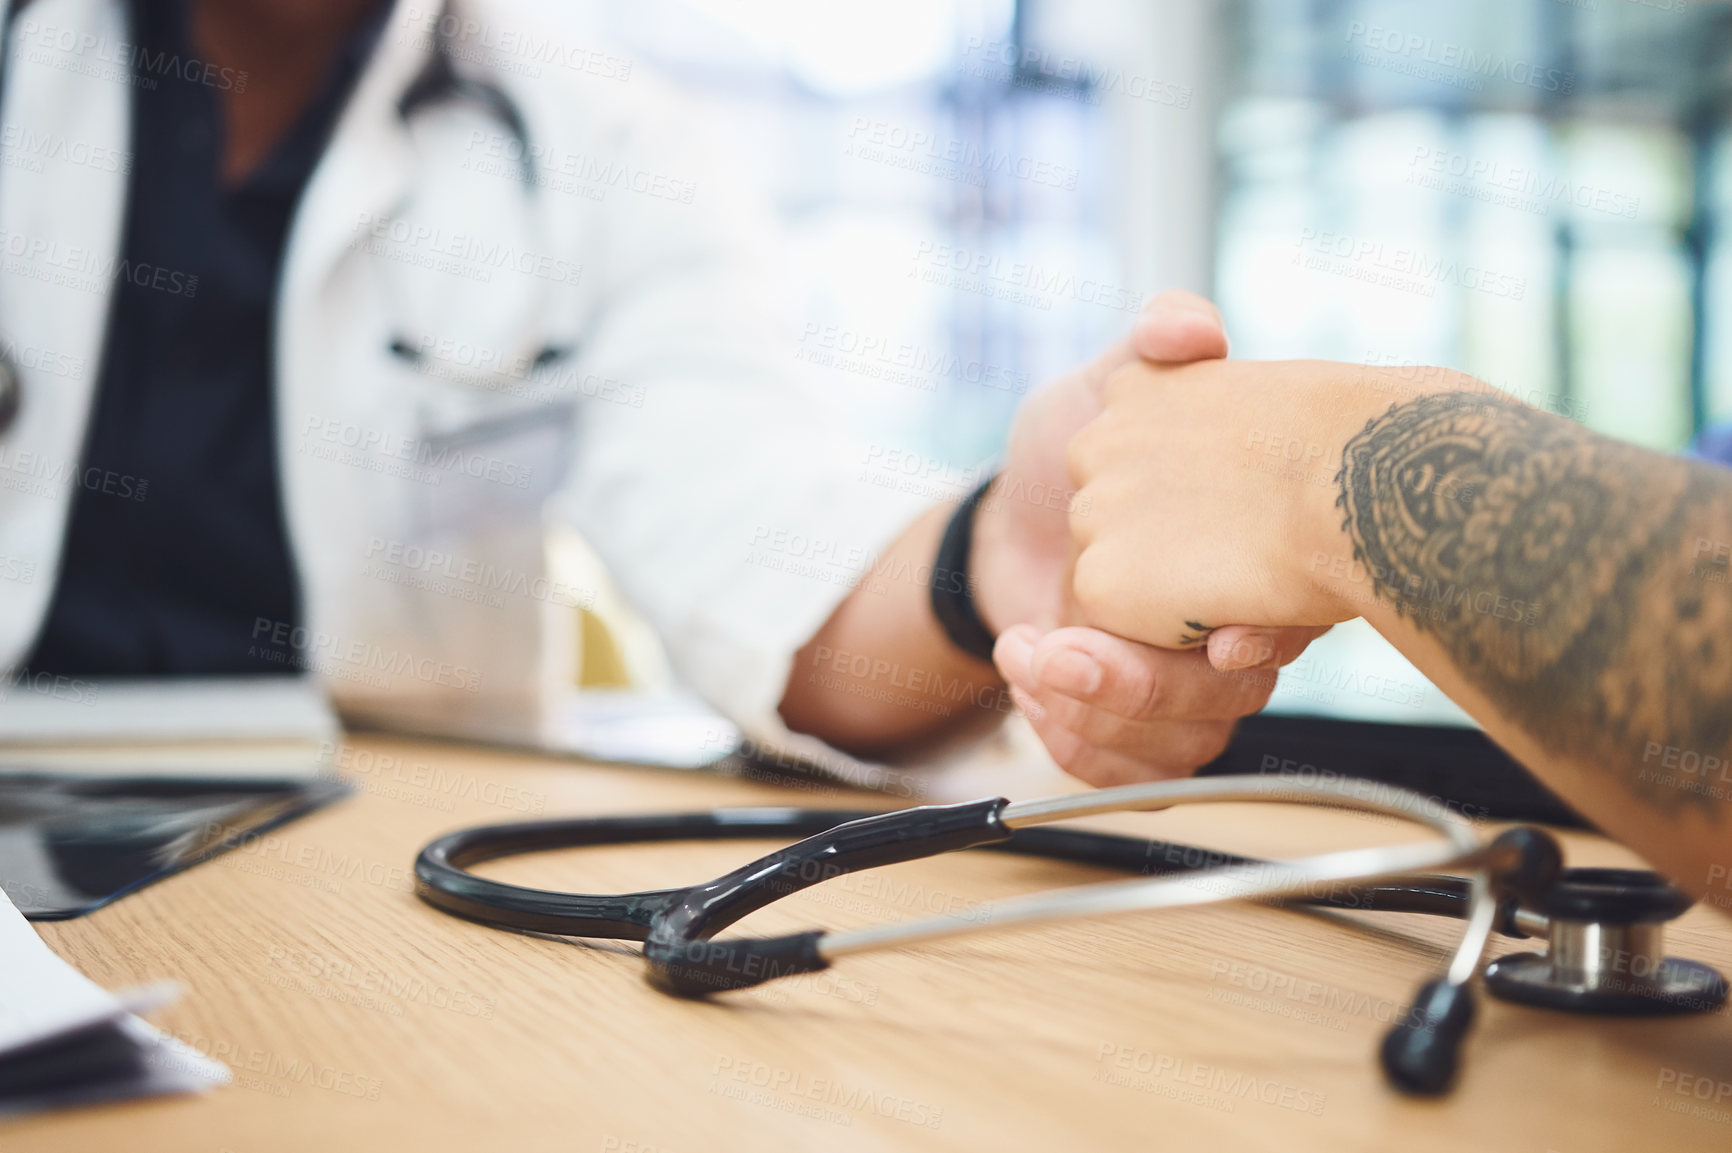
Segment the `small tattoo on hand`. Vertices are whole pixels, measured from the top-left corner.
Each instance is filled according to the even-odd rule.
[[[1206,642],[1209,634],[1213,631],[1213,627],[1194,620],[1187,620],[1184,625],[1191,632],[1181,635],[1180,640],[1181,647],[1193,647],[1198,644]]]

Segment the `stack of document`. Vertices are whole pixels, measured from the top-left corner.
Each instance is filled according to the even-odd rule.
[[[0,692],[0,772],[26,771],[103,776],[207,776],[290,779],[315,777],[328,764],[339,733],[338,721],[322,689],[310,677],[262,676],[245,678],[165,678],[12,685]]]
[[[105,991],[65,963],[50,950],[4,894],[0,892],[0,1114],[12,1115],[46,1109],[149,1095],[195,1091],[229,1082],[228,1068],[154,1028],[133,1013],[160,1007],[178,995],[174,985],[153,985],[118,996]]]

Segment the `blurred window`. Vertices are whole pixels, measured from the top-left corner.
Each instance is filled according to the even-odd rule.
[[[1225,0],[1221,24],[1230,77],[1219,124],[1224,184],[1218,239],[1218,290],[1241,353],[1247,356],[1310,356],[1388,364],[1443,364],[1469,371],[1545,408],[1576,417],[1598,430],[1656,448],[1677,449],[1707,422],[1732,420],[1732,268],[1715,229],[1720,204],[1732,205],[1720,102],[1732,9],[1680,0]]]
[[[1030,49],[1014,0],[839,0],[818,4],[788,0],[639,0],[601,6],[609,34],[699,98],[729,182],[757,192],[775,206],[787,245],[789,360],[836,405],[847,429],[881,455],[897,453],[934,498],[965,492],[977,466],[998,451],[1017,405],[1030,389],[1124,333],[1148,287],[1129,284],[1101,199],[1112,172],[1100,154],[1101,78],[1081,57]]]

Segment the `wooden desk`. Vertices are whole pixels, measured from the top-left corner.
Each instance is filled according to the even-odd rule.
[[[1726,1015],[1669,1021],[1588,1020],[1483,1001],[1462,1085],[1444,1102],[1407,1101],[1386,1090],[1372,1055],[1389,1017],[1440,963],[1455,923],[1388,917],[1376,922],[1244,906],[1138,915],[846,959],[829,973],[701,1004],[668,999],[645,985],[635,944],[580,943],[499,932],[443,916],[412,896],[410,864],[424,840],[459,825],[520,818],[522,804],[551,815],[683,809],[730,803],[861,803],[709,777],[578,765],[461,747],[364,738],[352,745],[357,797],[80,921],[41,926],[55,950],[108,988],[173,976],[187,985],[185,1000],[156,1018],[163,1027],[228,1061],[238,1083],[209,1095],[77,1111],[0,1126],[0,1150],[266,1151],[296,1149],[670,1151],[797,1149],[1071,1149],[1671,1151],[1732,1148],[1732,1097],[1705,1104],[1671,1087],[1732,1080],[1732,1030]],[[1099,876],[1082,868],[963,853],[831,882],[745,922],[762,930],[858,925]],[[603,891],[687,883],[759,854],[758,844],[596,849],[499,863],[493,875],[529,883]],[[1406,836],[1401,826],[1319,811],[1214,808],[1135,818],[1154,834],[1268,854]],[[1732,921],[1698,907],[1673,929],[1674,951],[1732,969]],[[1573,862],[1619,862],[1624,854],[1588,837],[1569,838]]]

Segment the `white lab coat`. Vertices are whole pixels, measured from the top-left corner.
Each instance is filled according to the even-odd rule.
[[[542,584],[544,517],[565,517],[595,548],[665,642],[681,677],[760,740],[784,739],[775,711],[797,650],[847,593],[847,572],[893,539],[916,509],[867,485],[813,424],[788,343],[763,322],[765,296],[750,272],[755,231],[687,139],[691,131],[642,70],[568,21],[558,0],[463,0],[457,68],[497,85],[516,107],[537,150],[538,187],[524,190],[504,126],[473,100],[432,104],[404,124],[396,104],[430,54],[438,0],[400,0],[312,178],[292,224],[277,304],[276,397],[283,500],[303,597],[304,633],[260,621],[253,640],[323,678],[347,716],[391,727],[510,740],[533,739],[554,686],[545,621],[582,595]],[[188,291],[184,271],[119,267],[129,121],[126,20],[120,0],[34,0],[18,17],[0,114],[0,339],[23,367],[24,409],[0,442],[0,558],[30,566],[30,580],[0,580],[0,666],[16,667],[31,649],[51,596],[74,485],[103,490],[99,499],[150,499],[147,479],[80,474],[79,455],[92,405],[115,276],[131,276],[140,291]],[[169,82],[226,82],[192,63],[150,63],[140,74]]]

